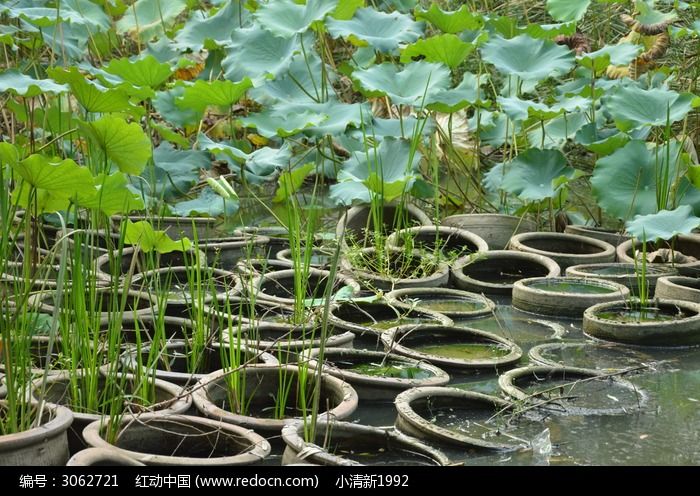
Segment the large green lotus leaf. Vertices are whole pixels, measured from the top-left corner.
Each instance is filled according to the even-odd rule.
[[[291,115],[295,113],[312,112],[319,115],[323,115],[328,116],[319,124],[308,126],[303,129],[304,134],[316,136],[336,135],[344,133],[349,126],[360,127],[363,120],[367,123],[371,120],[372,116],[370,106],[366,103],[349,104],[336,101],[328,101],[324,103],[286,104],[280,103],[275,106],[276,111],[284,115]]]
[[[0,43],[7,45],[10,49],[14,51],[18,49],[18,43],[29,41],[27,36],[25,32],[18,28],[14,26],[0,25]]]
[[[337,205],[346,206],[352,205],[355,202],[370,203],[370,192],[363,182],[355,181],[345,181],[331,185],[329,189],[329,196],[330,200]]]
[[[171,76],[172,72],[169,65],[165,63],[160,63],[153,55],[147,55],[146,57],[134,60],[130,60],[126,58],[116,59],[112,59],[109,64],[105,67],[105,72],[118,76],[124,80],[136,86],[144,86],[152,88],[158,88]]]
[[[631,43],[621,43],[613,45],[607,45],[600,49],[593,52],[583,54],[577,57],[578,64],[584,67],[594,70],[598,75],[610,65],[618,66],[627,65],[635,59],[643,51],[643,45],[639,45]]]
[[[174,23],[176,19],[187,7],[187,0],[138,0],[127,9],[123,17],[117,22],[116,26],[118,33],[136,35],[142,40],[147,41],[154,37],[163,35],[165,29],[169,29]]]
[[[79,165],[71,159],[59,160],[53,160],[43,155],[33,154],[26,158],[12,165],[13,171],[33,187],[50,191],[55,194],[67,198],[88,191],[94,190],[93,177],[87,168]]]
[[[420,61],[407,64],[401,71],[393,63],[385,63],[371,67],[365,70],[355,70],[351,76],[360,83],[361,91],[370,97],[387,96],[396,104],[401,104],[419,107],[438,101],[436,97],[440,92],[446,90],[450,82],[450,72],[444,65]]]
[[[91,33],[94,35],[96,31],[108,31],[112,26],[112,22],[109,15],[105,11],[104,7],[90,0],[61,0],[60,9],[61,14],[72,13],[71,20],[71,24],[81,25],[89,28]]]
[[[521,29],[517,26],[518,22],[516,18],[512,16],[500,16],[493,15],[485,17],[485,29],[488,33],[490,38],[500,36],[506,38],[511,38],[521,33]]]
[[[21,32],[25,37],[29,33],[38,33],[43,40],[44,46],[51,47],[58,62],[64,65],[77,60],[84,58],[89,41],[93,42],[93,47],[97,48],[100,38],[106,35],[111,26],[111,20],[101,6],[89,0],[62,0],[57,7],[54,2],[39,1],[14,1],[2,3],[14,5],[6,11],[11,17],[17,17],[22,28]],[[12,43],[21,42],[26,46],[30,46],[28,39],[22,41],[22,35],[13,38]],[[0,13],[6,7],[0,6]]]
[[[96,80],[108,88],[113,88],[121,84],[135,88],[136,87],[120,76],[111,73],[107,71],[105,65],[103,68],[97,67],[87,62],[80,62],[74,65],[78,70],[78,71],[83,73],[85,78],[89,80]],[[63,77],[71,77],[65,75]]]
[[[272,202],[279,203],[285,201],[293,195],[302,185],[307,176],[315,169],[315,163],[307,163],[290,170],[284,170],[278,179],[278,186]]]
[[[409,191],[418,176],[418,167],[421,157],[419,152],[412,153],[410,141],[386,136],[379,145],[373,149],[356,151],[343,165],[338,174],[338,183],[331,186],[330,191],[330,197],[336,203],[342,205],[351,205],[353,201],[368,202],[370,198],[370,190],[383,196],[387,202],[405,191]]]
[[[301,55],[293,57],[287,70],[279,74],[274,80],[266,80],[262,85],[252,89],[249,94],[256,101],[264,105],[269,105],[277,103],[315,103],[322,100],[323,96],[320,92],[324,85],[322,62],[315,52],[308,50],[306,58]],[[328,84],[327,79],[324,84]]]
[[[686,234],[690,234],[695,229],[700,227],[700,217],[696,217],[690,205],[682,205],[673,210],[661,210],[656,213],[645,215],[637,215],[633,220],[626,223],[626,228],[628,232],[636,238],[644,241],[669,240],[677,235]]]
[[[700,165],[691,164],[688,168],[687,173],[688,180],[691,182],[694,187],[700,189]],[[2,158],[1,151],[0,152],[0,158]]]
[[[526,35],[521,35],[510,39],[499,37],[491,38],[482,48],[482,55],[484,60],[495,66],[498,71],[507,75],[514,75],[526,80],[539,81],[551,76],[564,74],[574,66],[574,53],[566,47],[547,40],[536,39]]]
[[[490,37],[496,37],[500,36],[504,38],[509,39],[519,35],[527,35],[532,38],[544,40],[553,40],[556,36],[561,35],[567,36],[572,35],[576,32],[576,22],[548,24],[532,23],[519,27],[517,18],[513,16],[491,16],[486,18],[486,30]]]
[[[428,109],[444,113],[451,113],[462,109],[470,105],[488,104],[480,87],[488,81],[488,75],[483,75],[477,76],[469,72],[465,72],[459,85],[454,88],[442,91],[436,94],[433,98],[434,102],[427,105]]]
[[[673,11],[665,13],[653,8],[654,2],[650,2],[642,0],[635,0],[635,7],[639,14],[636,19],[640,24],[649,25],[674,22],[677,18],[677,14]]]
[[[635,128],[645,126],[661,126],[681,120],[698,104],[694,95],[689,93],[680,94],[671,90],[657,88],[645,89],[635,85],[629,85],[620,87],[603,101],[605,108],[615,120],[617,127],[623,131],[628,131]]]
[[[574,112],[563,114],[547,122],[544,126],[544,141],[543,138],[543,130],[541,126],[537,126],[528,133],[528,142],[531,146],[545,148],[560,148],[564,146],[569,139],[573,139],[578,131],[588,122],[588,118],[585,112],[581,111],[574,111]]]
[[[57,60],[62,65],[66,66],[85,59],[87,55],[88,43],[106,34],[101,32],[95,32],[91,35],[91,28],[79,25],[63,23],[55,26],[46,27],[41,29],[41,34],[44,46],[61,48],[55,52]]]
[[[417,8],[414,13],[416,19],[427,21],[442,32],[455,34],[467,30],[476,30],[481,29],[484,25],[484,21],[482,16],[478,14],[472,13],[467,5],[463,5],[457,11],[444,11],[440,9],[437,3],[433,2],[428,10]]]
[[[151,141],[138,123],[127,123],[123,118],[116,116],[104,116],[98,120],[90,122],[81,122],[80,127],[90,140],[103,151],[110,160],[116,164],[121,172],[137,175],[141,173],[152,155]]]
[[[180,108],[191,109],[202,111],[208,106],[213,105],[220,107],[227,108],[238,102],[248,89],[252,87],[252,82],[248,77],[238,82],[234,82],[226,80],[220,80],[210,81],[198,80],[193,84],[185,87],[182,97],[176,99],[176,103]]]
[[[138,245],[141,251],[147,253],[155,251],[159,253],[169,253],[175,251],[186,251],[190,249],[192,245],[189,239],[185,237],[177,240],[171,239],[165,231],[155,230],[148,221],[140,221],[135,223],[128,220],[125,232],[124,243],[131,245]]]
[[[74,67],[67,69],[57,67],[46,70],[57,83],[69,84],[72,94],[87,111],[98,113],[119,112],[127,110],[130,106],[128,94],[124,90],[113,88],[107,88],[95,81],[89,80]]]
[[[200,169],[208,169],[211,164],[206,152],[191,150],[178,150],[168,143],[161,143],[154,151],[153,157],[155,168],[155,184],[150,185],[153,196],[162,197],[167,201],[184,195],[198,182]],[[142,176],[150,182],[149,170],[145,170]]]
[[[400,11],[398,12],[408,13],[416,7],[418,0],[373,0],[372,4],[373,3],[378,9],[387,11],[391,10]]]
[[[225,77],[230,80],[240,80],[246,77],[256,80],[263,78],[271,78],[276,77],[288,69],[292,61],[293,56],[301,51],[301,45],[298,37],[288,38],[276,36],[258,26],[234,30],[230,45],[226,50],[226,56],[221,63],[225,73]],[[307,51],[312,51],[313,42],[309,39],[304,45]]]
[[[79,203],[81,203],[95,196],[96,190],[93,184],[93,178],[88,169],[80,166],[70,159],[61,160],[57,159],[50,159],[40,154],[34,154],[21,161],[11,164],[14,172],[24,180],[16,186],[12,194],[13,201],[20,207],[27,208],[36,208],[39,213],[49,213],[67,209],[73,199]],[[26,183],[35,188],[30,188]]]
[[[345,181],[332,185],[330,188],[329,198],[337,205],[348,206],[356,202],[365,203],[369,203],[373,195],[378,195],[382,197],[383,201],[392,201],[410,191],[416,196],[414,188],[421,180],[414,176],[407,176],[402,179],[389,183],[384,181],[373,172],[368,178],[360,182],[356,181]]]
[[[292,152],[291,145],[286,142],[281,148],[263,147],[251,153],[245,163],[247,172],[259,178],[267,178],[273,176],[278,170],[282,170],[289,167],[290,162],[292,158]]]
[[[74,113],[66,106],[60,104],[59,100],[53,100],[48,106],[35,108],[31,116],[32,122],[36,129],[42,129],[47,137],[49,134],[55,137],[61,136],[64,140],[70,139],[75,127],[77,120]],[[25,107],[17,102],[11,100],[7,102],[7,108],[12,111],[17,121],[27,124],[30,124],[30,116],[25,111]]]
[[[350,159],[345,162],[338,174],[338,181],[352,180],[357,181],[366,181],[373,173],[385,182],[390,183],[401,180],[416,173],[422,156],[418,151],[412,152],[410,140],[386,137],[376,148],[353,153]]]
[[[577,21],[582,19],[592,0],[547,0],[547,10],[554,19],[558,21]]]
[[[576,31],[576,22],[565,22],[563,23],[547,24],[531,23],[523,27],[517,27],[518,34],[526,34],[537,39],[554,40],[554,38],[560,35],[567,36],[573,35]]]
[[[239,207],[239,203],[238,199],[233,199],[225,200],[215,192],[208,186],[203,189],[197,198],[177,203],[170,207],[171,212],[175,215],[183,217],[207,215],[213,217],[224,214],[229,215],[235,214]]]
[[[582,145],[591,152],[595,153],[600,157],[608,155],[612,153],[626,144],[630,141],[630,136],[615,129],[598,129],[595,123],[589,123],[576,132],[575,142]]]
[[[403,49],[401,53],[400,61],[404,63],[409,62],[418,56],[429,62],[437,62],[442,63],[453,69],[460,65],[475,48],[475,45],[463,41],[457,36],[453,34],[443,34],[425,39],[419,40]]]
[[[10,143],[6,142],[0,142],[0,167],[3,167],[7,165],[12,166],[18,163],[19,159],[19,152],[16,146]]]
[[[150,128],[157,132],[160,137],[166,142],[178,145],[182,148],[190,148],[190,141],[185,137],[163,123],[150,120],[149,124]]]
[[[40,189],[32,190],[25,184],[18,184],[11,193],[12,203],[20,208],[36,210],[39,214],[51,213],[68,210],[71,204],[70,198],[51,190]]]
[[[434,120],[430,119],[417,119],[411,116],[406,116],[401,119],[395,118],[390,119],[374,118],[370,121],[366,121],[364,129],[349,129],[345,135],[335,137],[341,145],[347,150],[351,152],[365,150],[367,144],[378,143],[387,137],[396,138],[410,138],[419,134],[423,136],[430,136],[435,130]]]
[[[676,142],[650,149],[644,141],[633,140],[611,154],[598,160],[591,179],[592,191],[600,207],[609,214],[620,219],[628,219],[636,215],[645,215],[657,212],[656,188],[657,184],[657,171],[667,167],[671,179],[677,177],[679,168],[678,163],[682,158],[680,145]],[[667,153],[671,163],[667,166]],[[683,203],[683,198],[679,198],[679,203]]]
[[[561,189],[562,178],[569,180],[577,177],[577,171],[572,167],[568,166],[564,155],[558,150],[541,150],[534,147],[520,154],[509,163],[505,165],[505,173],[500,185],[501,189],[516,196],[525,201],[538,201],[555,197]]]
[[[227,160],[235,172],[240,168],[240,164],[244,164],[244,168],[241,172],[246,175],[247,180],[258,183],[267,180],[279,171],[289,167],[292,153],[289,143],[285,142],[281,148],[264,147],[249,153],[227,143],[215,142],[205,135],[200,133],[197,141],[200,149],[205,150],[220,158]]]
[[[9,17],[22,19],[32,25],[43,29],[55,26],[59,24],[69,25],[87,26],[94,32],[98,30],[109,30],[111,22],[109,18],[102,7],[89,0],[62,0],[58,9],[53,5],[46,5],[47,2],[24,2],[16,1],[4,2],[0,6],[0,13],[6,13]]]
[[[358,46],[364,46],[368,45],[381,52],[391,52],[402,44],[414,42],[422,35],[423,27],[421,23],[413,21],[410,16],[397,12],[387,13],[378,11],[372,8],[365,8],[357,11],[352,19],[346,20],[327,19],[326,26],[331,35],[336,38],[341,37],[347,38],[350,42]]]
[[[679,199],[678,204],[690,205],[696,215],[700,216],[700,190],[692,184],[689,177],[681,177],[678,181],[678,185],[676,195]],[[692,167],[687,163],[684,165],[688,165],[688,170]]]
[[[337,6],[331,15],[333,19],[343,20],[347,20],[352,18],[357,10],[365,6],[365,0],[339,0]]]
[[[275,35],[288,38],[308,30],[314,22],[321,20],[337,7],[338,0],[307,0],[305,4],[297,3],[293,0],[276,0],[260,5],[254,15],[259,24]]]
[[[375,194],[379,194],[384,200],[389,202],[394,200],[401,196],[412,188],[414,183],[417,178],[414,176],[408,176],[398,180],[391,182],[386,181],[376,173],[371,173],[368,178],[362,181],[369,191]]]
[[[10,18],[19,19],[39,28],[47,28],[58,24],[79,23],[85,23],[86,21],[80,14],[69,8],[59,11],[54,7],[33,4],[30,2],[3,2],[0,6],[0,13],[5,14]]]
[[[550,114],[547,118],[551,118],[556,116],[563,112],[563,111],[554,110],[543,103],[520,99],[516,96],[511,97],[497,97],[497,101],[503,111],[509,118],[515,122],[523,121],[528,118],[530,111]]]
[[[198,147],[202,150],[206,151],[215,155],[225,154],[226,155],[235,161],[240,162],[247,161],[250,157],[250,155],[242,150],[226,143],[219,142],[215,142],[203,133],[200,133],[197,138]]]
[[[498,97],[497,99],[503,111],[514,121],[521,121],[529,118],[533,118],[542,121],[552,119],[565,113],[589,109],[592,100],[579,96],[561,98],[550,106],[539,102],[535,102],[528,100],[523,100],[517,97]]]
[[[683,26],[670,26],[671,40],[676,41],[682,40],[687,37],[691,37],[696,38],[700,36],[700,20],[696,20]]]
[[[308,128],[318,126],[328,119],[328,115],[324,113],[319,113],[308,110],[301,112],[288,113],[282,114],[276,106],[272,106],[264,111],[259,113],[252,114],[247,117],[239,120],[247,127],[254,127],[260,135],[270,138],[275,136],[284,137],[292,136],[298,134]]]
[[[513,130],[509,119],[503,112],[494,112],[482,111],[480,114],[482,119],[489,119],[488,125],[483,126],[480,130],[479,139],[485,144],[495,147],[499,147],[503,145],[507,139],[512,139]],[[476,123],[472,123],[470,128],[477,129]]]
[[[229,45],[232,33],[249,23],[249,11],[242,7],[242,3],[236,0],[229,0],[214,14],[208,17],[205,9],[194,11],[184,26],[175,37],[175,45],[181,50],[190,50],[194,52],[198,52],[205,48],[212,50],[218,47]]]
[[[157,92],[155,97],[152,102],[155,109],[166,121],[178,127],[185,127],[189,125],[197,124],[202,117],[203,111],[190,108],[182,108],[177,103],[184,93],[185,87],[177,85],[168,90]]]
[[[35,79],[14,69],[3,72],[0,76],[0,93],[8,92],[30,98],[44,93],[55,94],[59,94],[68,91],[68,87],[62,84],[58,84],[50,79]]]
[[[128,181],[126,175],[121,172],[116,172],[110,175],[99,175],[95,178],[96,194],[89,198],[83,200],[80,204],[81,207],[87,207],[99,210],[108,216],[120,213],[128,213],[135,210],[140,210],[145,207],[140,195],[134,193],[127,188]]]
[[[498,163],[483,175],[482,183],[484,187],[488,192],[495,193],[502,191],[502,183],[504,176],[504,163]]]
[[[174,45],[171,40],[164,38],[160,38],[155,41],[149,42],[142,51],[142,55],[152,55],[160,62],[175,64],[181,60],[182,60],[181,53]]]

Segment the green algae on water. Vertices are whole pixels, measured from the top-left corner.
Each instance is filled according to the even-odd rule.
[[[421,299],[417,301],[417,307],[423,309],[445,313],[470,312],[474,312],[485,309],[487,306],[485,301],[473,300],[462,298],[449,299],[449,298],[442,299],[434,298],[430,298],[428,299]]]
[[[625,323],[654,322],[663,322],[679,320],[689,316],[682,312],[672,314],[653,308],[643,310],[633,309],[628,309],[597,313],[597,317],[602,319]]]
[[[417,325],[429,323],[435,323],[435,319],[415,317],[401,317],[387,320],[371,320],[358,323],[358,325],[375,329],[384,330],[403,325]]]
[[[397,378],[404,379],[422,379],[431,377],[434,375],[427,370],[416,366],[404,363],[392,361],[388,361],[383,363],[364,363],[354,364],[346,369],[364,375],[375,377]]]
[[[555,280],[549,281],[542,280],[527,285],[531,288],[551,292],[556,292],[582,294],[608,294],[616,292],[617,290],[613,288],[599,284],[582,282],[560,281]]]
[[[467,360],[492,359],[507,356],[511,350],[504,346],[492,343],[451,343],[449,344],[433,344],[413,346],[411,348],[415,350],[426,354],[454,359]]]

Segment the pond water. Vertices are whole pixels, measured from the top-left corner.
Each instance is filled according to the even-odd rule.
[[[598,284],[573,281],[543,281],[545,280],[527,284],[531,288],[538,289],[543,291],[582,294],[609,294],[617,291],[615,288]]]
[[[415,380],[428,378],[435,376],[432,372],[423,368],[396,361],[388,360],[381,363],[355,363],[344,366],[343,362],[335,361],[335,365],[347,370],[360,374],[375,377],[410,379],[415,379]]]
[[[444,449],[452,460],[467,465],[650,465],[700,465],[700,348],[673,350],[621,347],[629,352],[620,352],[620,369],[635,364],[628,359],[636,352],[638,362],[650,365],[651,369],[624,377],[649,396],[641,408],[622,415],[551,415],[539,423],[539,430],[530,425],[526,431],[517,433],[531,440],[538,434],[545,434],[552,450],[521,450],[507,453],[459,449]],[[495,315],[480,319],[458,320],[456,324],[492,331],[519,344],[525,353],[518,366],[528,364],[527,352],[535,345],[545,343],[572,343],[586,341],[581,329],[581,319],[554,319],[532,315],[513,309],[506,298],[498,301]],[[470,373],[451,374],[450,386],[490,394],[500,395],[496,372],[475,371]],[[595,348],[587,349],[586,354],[550,353],[550,357],[572,366],[596,366],[615,367],[615,355],[603,346],[596,352]],[[379,426],[393,425],[396,415],[392,403],[368,403],[360,401],[360,405],[351,420]],[[460,430],[464,421],[456,412],[442,412],[435,422]],[[596,394],[611,394],[621,401],[627,401],[615,390]]]
[[[467,360],[490,359],[501,357],[508,355],[512,351],[508,348],[497,344],[483,343],[443,343],[441,344],[417,345],[415,346],[408,344],[412,349],[426,354],[453,359]]]
[[[412,317],[402,316],[397,318],[384,320],[385,319],[373,320],[368,320],[358,323],[359,325],[382,331],[398,326],[409,325],[432,324],[436,323],[435,319],[416,317]]]
[[[416,304],[417,308],[445,313],[464,312],[474,312],[484,310],[487,305],[485,301],[480,300],[456,297],[452,298],[423,298],[417,299]],[[409,303],[411,299],[404,299],[403,303]]]

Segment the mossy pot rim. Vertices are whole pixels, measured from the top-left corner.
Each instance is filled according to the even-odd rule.
[[[219,370],[204,377],[195,387],[192,392],[193,402],[199,412],[207,417],[220,422],[228,423],[268,432],[279,432],[291,419],[287,418],[279,419],[262,418],[249,415],[235,413],[220,407],[209,398],[209,389],[224,380],[225,370]],[[326,411],[324,406],[319,413],[317,418],[335,418],[342,419],[350,416],[358,406],[358,395],[351,385],[331,375],[322,375],[321,381],[324,385],[337,393],[337,404]],[[281,369],[298,375],[299,367],[288,364],[273,365],[265,364],[252,364],[245,367],[246,373],[250,372],[270,375],[278,374]]]
[[[415,299],[421,300],[420,295],[428,296],[427,300],[430,300],[429,296],[434,296],[439,298],[440,294],[446,297],[452,296],[456,300],[461,300],[484,304],[482,309],[467,311],[440,311],[438,312],[451,318],[468,318],[477,317],[490,314],[495,311],[496,305],[491,299],[482,294],[454,288],[405,288],[393,290],[385,295],[386,300],[391,303],[406,309],[415,307],[401,299],[408,296],[408,299],[414,299],[410,297],[415,294]],[[427,308],[422,308],[418,302],[415,308],[422,310],[435,311]]]
[[[584,317],[594,320],[617,324],[623,326],[627,325],[637,327],[654,327],[659,325],[662,321],[649,321],[631,322],[608,319],[599,316],[599,312],[606,310],[631,310],[629,306],[631,300],[632,304],[637,304],[641,301],[637,298],[631,298],[627,300],[618,300],[596,304],[588,308],[584,313]],[[697,320],[700,324],[700,304],[682,300],[653,299],[648,301],[652,306],[647,306],[648,309],[675,307],[684,310],[692,312],[692,315],[672,320],[673,323],[685,323]]]
[[[557,256],[573,256],[580,260],[587,260],[585,259],[597,260],[602,257],[610,257],[612,262],[615,258],[616,254],[616,248],[609,243],[590,237],[574,234],[552,232],[540,231],[516,234],[512,237],[510,243],[510,249],[515,251],[523,247],[525,252],[533,253],[548,257]],[[597,248],[598,250],[593,253],[565,252],[545,250],[529,246],[528,242],[537,238],[551,240],[553,243],[558,241],[579,243]]]
[[[594,295],[567,291],[549,290],[531,286],[542,282],[563,283],[571,283],[587,285],[611,290],[611,295],[619,294],[622,299],[629,294],[629,289],[625,286],[617,282],[594,278],[586,278],[574,276],[556,276],[554,277],[537,277],[521,279],[514,283],[514,291],[516,287],[524,287],[533,292],[543,295],[566,295],[567,298],[579,298],[584,299],[592,296],[607,297],[607,294]]]
[[[354,436],[363,437],[378,437],[386,442],[390,446],[404,446],[424,456],[428,457],[439,466],[449,465],[449,458],[440,451],[424,443],[393,428],[385,428],[359,424],[349,422],[329,421],[321,420],[316,427],[316,433],[328,430],[331,432],[348,431]],[[309,458],[319,462],[323,465],[346,466],[363,466],[360,462],[332,454],[313,442],[306,442],[303,437],[304,425],[302,421],[296,420],[285,425],[282,431],[282,436],[286,445],[296,453],[300,453],[304,450],[312,449],[313,451]]]
[[[645,406],[648,400],[648,396],[646,392],[626,379],[608,374],[598,370],[578,367],[537,365],[527,365],[506,371],[498,379],[498,384],[504,394],[518,401],[532,401],[543,393],[536,394],[528,393],[514,383],[529,376],[538,378],[555,374],[577,376],[586,379],[598,378],[602,380],[613,381],[618,385],[633,392],[637,397],[637,405],[640,410]],[[622,406],[615,408],[603,408],[573,406],[565,408],[563,415],[616,415],[629,414],[628,410]],[[552,409],[546,404],[536,406],[552,412],[559,412],[555,409]]]
[[[342,359],[344,355],[352,359],[353,355],[372,359],[387,359],[424,369],[430,372],[433,376],[422,379],[414,379],[378,376],[373,376],[356,372],[351,369],[345,369],[324,363],[322,370],[327,373],[352,384],[356,382],[361,384],[402,390],[411,387],[416,387],[420,385],[429,386],[439,386],[447,384],[451,378],[448,373],[436,366],[426,361],[418,360],[405,356],[379,351],[345,348],[325,348],[324,353],[324,360],[337,356]],[[321,350],[315,349],[310,351],[308,365],[316,371],[319,365],[318,356]]]
[[[19,432],[0,436],[0,453],[13,451],[37,444],[48,438],[54,437],[68,430],[74,419],[74,414],[70,409],[64,406],[44,402],[44,408],[51,413],[51,417],[49,421],[41,424],[40,426]],[[7,399],[0,399],[0,408],[7,408]],[[38,406],[38,401],[31,399],[31,403]]]
[[[336,311],[343,305],[372,305],[393,307],[389,301],[385,299],[379,299],[375,301],[356,301],[350,300],[343,302],[334,304],[331,308],[329,318],[329,322],[341,328],[354,333],[365,334],[373,334],[379,336],[385,331],[382,329],[377,329],[346,320],[336,315]],[[410,311],[419,313],[426,317],[430,320],[434,320],[437,324],[448,326],[454,325],[453,319],[439,312],[419,308],[415,308]],[[397,317],[402,316],[398,313]],[[381,323],[381,320],[376,321]]]
[[[162,415],[156,413],[140,415],[139,424],[146,424],[150,422],[174,422],[192,424],[206,427],[213,430],[222,430],[234,436],[250,439],[252,450],[233,455],[210,458],[206,458],[157,455],[125,449],[108,443],[101,435],[105,427],[111,422],[108,418],[104,424],[98,420],[87,425],[83,431],[83,436],[89,446],[111,450],[147,465],[164,465],[168,466],[179,465],[201,466],[214,465],[245,465],[259,463],[271,453],[271,446],[267,440],[253,431],[236,425],[218,422],[208,418],[178,414],[174,415]],[[134,420],[126,418],[119,423],[129,426]]]
[[[499,397],[453,387],[426,387],[413,388],[405,391],[396,396],[394,403],[398,414],[396,423],[399,430],[407,424],[411,430],[420,431],[424,436],[432,438],[440,444],[450,445],[467,446],[495,450],[511,451],[524,447],[512,444],[493,442],[471,436],[438,426],[416,412],[412,406],[413,402],[436,397],[446,397],[452,399],[461,399],[471,402],[486,403],[491,405],[491,409],[497,407],[499,411],[508,411],[513,409],[512,403]]]

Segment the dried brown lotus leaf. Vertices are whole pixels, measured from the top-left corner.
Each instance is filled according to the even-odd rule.
[[[560,45],[566,45],[571,49],[575,51],[576,55],[581,55],[581,54],[590,52],[590,43],[588,39],[584,34],[580,33],[576,33],[570,36],[563,35],[559,35],[554,38],[554,42]]]

